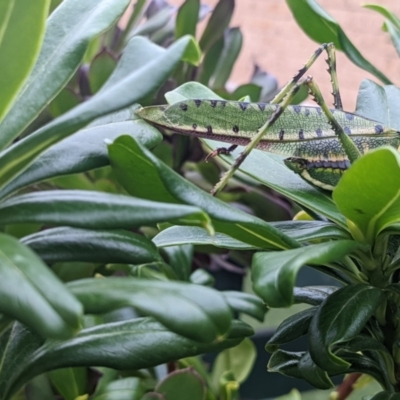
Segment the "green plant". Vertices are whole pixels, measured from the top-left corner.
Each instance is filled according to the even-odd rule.
[[[248,325],[233,318],[233,312],[243,312],[261,320],[266,308],[255,296],[238,293],[221,293],[210,287],[193,283],[210,281],[206,271],[191,272],[192,250],[190,246],[177,247],[161,253],[140,228],[154,232],[158,223],[181,223],[205,227],[210,233],[214,229],[212,220],[201,208],[167,202],[138,199],[127,195],[112,181],[105,139],[110,143],[122,133],[151,149],[161,141],[161,134],[134,117],[135,103],[148,101],[177,69],[187,69],[199,62],[198,43],[188,35],[180,37],[166,49],[138,35],[118,43],[123,51],[118,63],[110,48],[99,46],[99,34],[104,45],[117,29],[116,24],[130,1],[69,0],[53,3],[55,7],[47,20],[50,0],[40,0],[27,4],[21,0],[0,3],[1,55],[0,76],[4,86],[0,107],[0,226],[0,314],[0,399],[9,399],[29,382],[27,390],[32,398],[44,398],[50,382],[68,400],[88,393],[88,369],[81,367],[101,366],[114,369],[97,378],[100,387],[126,384],[133,396],[140,399],[144,392],[142,383],[148,381],[150,389],[155,386],[155,365],[234,346],[253,333]],[[130,370],[132,379],[122,380],[120,370]]]

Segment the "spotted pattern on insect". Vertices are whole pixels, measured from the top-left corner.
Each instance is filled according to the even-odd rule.
[[[195,105],[198,107],[200,107],[201,103],[202,105],[202,100],[194,100]]]
[[[239,127],[236,125],[234,125],[232,129],[234,133],[238,133],[239,131]]]
[[[298,134],[299,140],[304,140],[304,130],[302,129],[300,129]]]
[[[347,126],[346,125],[343,129],[343,130],[347,135],[351,135],[352,134],[351,129]]]
[[[188,107],[189,106],[185,103],[181,103],[180,106],[181,110],[183,111],[187,111]]]
[[[211,107],[215,108],[217,105],[218,101],[216,100],[212,100],[210,101]]]
[[[309,117],[308,116],[310,115],[310,109],[309,108],[305,108],[305,116]]]
[[[317,136],[320,137],[322,136],[322,132],[321,128],[317,128],[316,131]]]
[[[293,105],[293,110],[298,114],[302,113],[301,112],[301,107],[297,105],[295,105],[294,107]]]
[[[346,119],[350,121],[352,121],[354,119],[354,115],[350,113],[345,113]]]
[[[257,103],[258,107],[262,112],[265,111],[266,105],[265,103]]]
[[[383,133],[384,129],[383,129],[382,125],[377,124],[376,126],[375,124],[375,131],[378,135],[379,134]]]
[[[206,127],[207,131],[208,134],[212,134],[213,132],[212,126],[210,125],[209,125]]]
[[[244,111],[248,108],[249,104],[250,103],[244,102],[240,102],[239,105],[242,111]]]
[[[192,127],[195,131],[197,128],[197,124],[194,123],[192,126]]]
[[[281,142],[284,138],[284,134],[285,132],[282,128],[279,133],[279,140],[281,140]]]

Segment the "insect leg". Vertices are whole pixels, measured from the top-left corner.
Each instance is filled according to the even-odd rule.
[[[326,48],[327,54],[328,54],[328,58],[326,61],[328,65],[328,71],[330,75],[331,79],[332,89],[332,93],[334,100],[333,106],[334,104],[335,109],[343,110],[343,107],[339,87],[336,66],[336,52],[333,43],[329,43]]]
[[[304,80],[304,84],[308,86],[310,93],[314,98],[317,104],[320,106],[328,120],[329,124],[330,124],[337,135],[351,163],[358,159],[361,155],[358,149],[354,143],[344,131],[340,124],[337,121],[323,98],[321,93],[317,85],[310,76]]]

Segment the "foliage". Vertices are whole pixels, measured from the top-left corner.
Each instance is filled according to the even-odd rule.
[[[135,117],[134,112],[138,105],[157,101],[165,91],[199,71],[200,51],[213,48],[215,35],[204,34],[200,45],[190,34],[194,34],[198,18],[187,19],[199,6],[198,1],[186,1],[179,11],[176,23],[171,19],[171,9],[156,2],[137,1],[126,29],[122,31],[117,22],[129,4],[129,0],[66,0],[62,1],[38,0],[28,6],[21,0],[13,0],[0,6],[1,41],[0,50],[3,59],[13,60],[0,64],[0,77],[4,89],[0,106],[0,274],[0,355],[0,399],[9,399],[18,393],[19,398],[39,399],[54,398],[53,390],[66,399],[88,398],[92,375],[98,388],[92,398],[112,398],[124,388],[132,398],[174,398],[182,377],[190,381],[188,388],[212,399],[224,392],[236,397],[239,384],[248,374],[254,360],[254,349],[248,341],[231,351],[236,363],[223,362],[209,377],[197,355],[235,347],[254,332],[251,327],[233,316],[242,312],[262,321],[266,308],[256,296],[237,292],[220,292],[210,287],[210,275],[204,270],[191,271],[193,251],[192,246],[175,246],[167,250],[157,248],[152,239],[159,224],[180,224],[200,227],[211,233],[216,230],[212,219],[199,205],[187,206],[157,196],[152,200],[129,196],[114,178],[107,149],[119,135],[136,140],[146,148],[153,148],[163,139],[159,132]],[[229,76],[224,68],[234,63],[241,44],[240,31],[227,29],[234,3],[224,0],[215,10],[209,24],[216,26],[222,15],[225,21],[217,38],[222,44],[221,66],[210,65],[211,76],[222,91]],[[175,371],[159,383],[154,367],[169,362]],[[227,224],[237,212],[224,204]],[[153,41],[138,35],[144,28]],[[160,24],[161,12],[168,15],[167,21]],[[146,9],[146,23],[139,24]],[[27,398],[20,390],[26,385]],[[14,51],[25,46],[27,51]],[[234,47],[236,56],[229,57]],[[150,189],[148,176],[145,186]]]

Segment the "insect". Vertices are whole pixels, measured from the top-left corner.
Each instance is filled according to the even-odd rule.
[[[343,111],[336,73],[335,53],[333,44],[322,44],[304,66],[270,103],[255,103],[197,99],[183,101],[170,105],[145,107],[140,109],[136,114],[151,124],[157,127],[186,135],[190,135],[229,143],[233,146],[216,149],[211,155],[228,154],[238,145],[247,146],[220,183],[221,187],[240,165],[253,148],[289,156],[284,161],[287,167],[315,186],[328,190],[333,190],[343,174],[360,155],[372,149],[386,145],[398,148],[400,144],[400,132],[377,122],[349,112]],[[300,80],[323,50],[327,51],[333,92],[335,109],[329,109],[316,85],[310,77]],[[318,106],[307,106],[289,105],[293,98],[302,85],[306,85]]]

